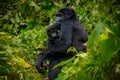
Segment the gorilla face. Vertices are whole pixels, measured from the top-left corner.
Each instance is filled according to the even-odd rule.
[[[66,7],[67,8],[63,8],[57,11],[55,15],[55,22],[57,22],[57,23],[62,21],[76,18],[75,12],[72,8]]]
[[[46,32],[48,36],[48,37],[55,38],[59,37],[59,33],[61,24],[56,24],[58,23],[51,25],[47,27]]]

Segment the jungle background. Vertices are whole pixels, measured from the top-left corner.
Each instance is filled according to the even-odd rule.
[[[86,42],[87,49],[87,53],[79,52],[77,52],[76,56],[69,60],[61,63],[58,65],[64,65],[64,66],[61,71],[61,72],[56,79],[57,80],[120,80],[120,0],[0,0],[0,80],[41,80],[45,77],[47,77],[47,70],[45,74],[39,74],[34,66],[36,57],[41,51],[45,50],[46,43],[47,39],[47,36],[45,31],[46,27],[52,23],[53,23],[54,19],[54,13],[59,9],[63,7],[67,4],[68,4],[75,10],[78,17],[80,21],[84,27],[89,37],[89,39],[87,43]]]

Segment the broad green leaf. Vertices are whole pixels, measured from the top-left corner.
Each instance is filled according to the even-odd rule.
[[[114,39],[110,38],[108,39],[103,41],[103,42],[100,46],[99,50],[98,51],[101,55],[102,53],[102,60],[106,62],[109,62],[110,61],[112,56],[117,49],[115,42],[115,39],[113,38]]]
[[[12,30],[13,26],[13,24],[11,24],[7,27],[9,31]]]
[[[9,24],[4,24],[2,28],[4,30],[6,30],[8,28]]]
[[[93,31],[92,34],[91,34],[87,44],[88,47],[90,47],[94,44],[94,40],[95,42],[100,36],[101,31],[102,32],[103,23],[99,23]]]

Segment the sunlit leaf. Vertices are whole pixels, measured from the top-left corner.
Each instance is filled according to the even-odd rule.
[[[40,8],[36,3],[32,1],[30,4],[30,6],[31,6],[35,7],[35,11],[39,11],[40,9]]]
[[[18,58],[19,65],[20,65],[25,68],[27,69],[31,67],[31,65],[26,62],[25,61],[23,58]]]
[[[91,35],[90,35],[89,39],[87,43],[88,48],[92,46],[96,40],[100,37],[100,33],[102,32],[103,23],[99,23],[95,28]]]
[[[4,35],[8,33],[2,32],[0,32],[0,35]]]
[[[71,48],[68,48],[67,52],[69,55],[69,52],[72,52],[77,53],[77,50],[73,47],[69,47]]]

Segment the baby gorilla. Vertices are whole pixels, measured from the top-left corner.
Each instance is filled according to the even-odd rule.
[[[51,25],[47,27],[46,32],[48,36],[47,46],[47,50],[51,50],[56,48],[57,47],[61,45],[59,44],[63,42],[61,41],[60,40],[60,28],[61,24],[57,23],[52,25]],[[56,26],[57,26],[57,27],[56,28]]]
[[[56,24],[58,23],[51,25],[47,27],[46,31],[48,38],[46,49],[47,50],[51,50],[57,47],[59,45],[57,44],[61,42],[59,41],[60,39],[59,32],[60,28],[60,24]],[[40,66],[39,71],[38,69],[39,73],[44,73],[46,69],[47,70],[48,69],[46,64],[45,64],[47,60],[47,59],[51,60],[52,59],[48,57],[48,58],[44,59],[41,63]],[[43,51],[42,53],[44,53]],[[56,26],[57,26],[57,27],[56,28]],[[40,55],[39,54],[39,56],[40,56]]]

